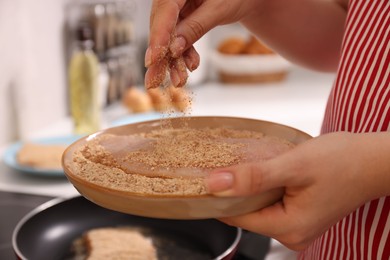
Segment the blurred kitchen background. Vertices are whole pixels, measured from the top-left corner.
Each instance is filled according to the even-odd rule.
[[[0,69],[1,73],[0,82],[0,145],[18,139],[28,138],[29,134],[64,117],[69,114],[67,73],[69,60],[76,43],[76,30],[82,21],[87,21],[95,32],[96,39],[94,48],[101,64],[100,81],[107,82],[104,86],[107,93],[109,81],[128,81],[124,83],[115,83],[116,88],[124,88],[120,84],[135,84],[141,82],[142,68],[141,63],[143,49],[147,40],[148,26],[148,12],[152,1],[139,0],[119,1],[99,1],[39,0],[35,1],[23,0],[0,0],[0,7]],[[104,105],[114,101],[120,94],[111,89],[111,98],[105,98]],[[123,75],[129,78],[122,80]]]
[[[69,116],[68,68],[70,57],[75,50],[78,28],[86,26],[93,31],[94,51],[99,61],[100,102],[102,109],[118,102],[125,89],[132,86],[142,86],[144,73],[144,53],[148,39],[150,0],[122,0],[104,1],[92,0],[86,1],[56,0],[0,0],[0,9],[0,91],[0,146],[19,140],[29,139],[35,133]],[[216,75],[209,63],[207,51],[214,48],[220,40],[226,36],[246,33],[238,24],[216,28],[197,44],[202,59],[201,67],[190,77],[190,85],[197,86],[207,81],[216,80]],[[315,74],[294,66],[292,76],[296,85],[308,80],[307,74],[316,82],[330,87],[334,75]],[[320,121],[323,111],[315,111]],[[302,94],[302,98],[309,93],[317,90],[311,90]],[[324,98],[326,99],[328,88],[326,88]],[[214,102],[212,98],[206,101]]]

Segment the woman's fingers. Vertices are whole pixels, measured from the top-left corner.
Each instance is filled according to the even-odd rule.
[[[165,78],[165,74],[160,72],[167,66],[159,67],[163,63],[168,63],[170,70],[170,77],[173,84],[178,87],[184,86],[187,81],[188,73],[186,67],[190,71],[195,70],[199,65],[200,60],[199,55],[192,45],[201,37],[212,28],[223,23],[237,20],[236,7],[240,5],[240,1],[228,1],[216,0],[212,1],[200,0],[194,0],[190,1],[182,0],[154,0],[152,7],[150,19],[150,39],[149,46],[145,54],[145,66],[149,68],[145,76],[145,84],[147,88],[155,88],[162,84]]]
[[[157,63],[150,66],[147,71],[145,75],[145,87],[148,89],[160,87],[166,85],[166,81],[167,73],[169,74],[172,84],[176,87],[183,87],[186,83],[188,78],[188,74],[185,61],[183,57],[175,59],[163,59]]]
[[[186,65],[184,60],[183,57],[180,57],[176,59],[172,59],[169,66],[170,66],[170,72],[172,84],[176,87],[182,87],[186,84],[188,77],[188,75]]]
[[[283,200],[270,206],[255,212],[239,216],[218,219],[221,221],[229,225],[236,226],[249,231],[275,238],[283,244],[293,250],[302,250],[308,245],[320,234],[326,230],[329,226],[320,231],[316,228],[317,223],[311,213],[302,208],[297,207],[293,204],[286,205]]]
[[[172,34],[173,34],[176,26],[181,8],[183,7],[186,1],[184,0],[154,0],[152,6],[150,18],[150,33],[149,46],[146,53],[145,58],[145,66],[148,67],[157,62],[161,60],[166,54],[168,50]]]
[[[169,73],[170,75],[171,84],[175,87],[179,85],[181,81],[180,76],[178,72],[175,68],[171,68]]]
[[[276,158],[261,162],[243,164],[216,170],[210,173],[210,175],[205,179],[207,188],[208,186],[208,191],[218,196],[246,196],[260,193],[274,188],[286,186],[292,177],[290,173],[292,168],[296,167],[298,163],[294,158],[290,152],[281,155]],[[299,179],[299,175],[294,178]]]
[[[162,86],[166,78],[166,75],[168,66],[168,62],[166,59],[162,59],[162,60],[150,66],[147,71],[145,75],[145,85],[146,89],[156,88]]]
[[[271,206],[255,212],[239,216],[223,218],[219,219],[225,223],[233,226],[237,226],[247,230],[268,236],[273,237],[278,234],[284,229],[286,229],[286,224],[291,223],[291,219],[286,221],[287,214],[281,202],[279,202]],[[256,227],[255,231],[252,227]]]
[[[221,20],[225,14],[223,14],[222,16],[215,13],[219,11],[218,9],[220,4],[228,1],[204,1],[196,5],[192,6],[192,8],[188,7],[186,12],[183,16],[181,20],[177,24],[175,33],[177,38],[173,40],[170,47],[170,51],[177,57],[181,55],[189,48],[199,39],[211,29],[216,26],[219,25]]]
[[[195,49],[194,46],[191,46],[190,48],[186,50],[183,54],[183,56],[186,66],[188,69],[191,72],[197,69],[200,63],[200,57],[198,53]]]

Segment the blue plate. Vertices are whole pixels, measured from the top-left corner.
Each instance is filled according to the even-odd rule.
[[[42,169],[34,167],[30,167],[19,164],[17,160],[17,154],[24,144],[24,142],[17,142],[6,149],[6,150],[3,156],[3,160],[6,165],[12,168],[21,172],[30,174],[34,175],[55,176],[60,176],[65,177],[63,170],[49,169]],[[72,136],[67,136],[48,138],[43,139],[31,140],[32,143],[43,144],[52,144],[65,145],[69,145],[82,137],[78,135],[70,135]]]

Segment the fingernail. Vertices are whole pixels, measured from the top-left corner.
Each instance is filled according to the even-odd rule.
[[[199,65],[199,63],[194,62],[191,57],[187,56],[185,57],[184,58],[184,59],[186,66],[190,72],[193,72]]]
[[[145,54],[145,67],[149,67],[151,65],[152,61],[152,52],[150,47],[148,47]]]
[[[227,172],[215,172],[217,173],[212,173],[205,179],[205,183],[209,193],[218,193],[231,189],[233,185],[233,176],[231,173]]]
[[[188,57],[184,57],[184,59],[186,66],[190,72],[193,72],[194,68],[193,68],[194,66],[191,59]]]
[[[173,57],[176,58],[180,56],[183,52],[185,48],[186,44],[186,41],[184,37],[180,36],[176,38],[175,38],[171,44],[170,46],[170,50],[172,54]]]

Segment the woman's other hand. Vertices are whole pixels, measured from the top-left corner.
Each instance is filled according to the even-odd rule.
[[[255,212],[240,216],[220,219],[225,223],[275,238],[288,247],[295,250],[301,250],[345,216],[368,201],[389,194],[390,172],[390,163],[388,159],[390,152],[390,133],[362,134],[353,134],[341,132],[324,135],[310,140],[279,156],[264,162],[231,167],[214,171],[206,181],[210,192],[218,196],[247,196],[257,194],[278,187],[285,187],[285,193],[282,199],[278,203]]]

